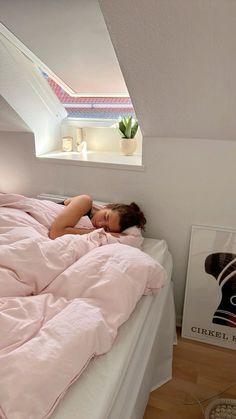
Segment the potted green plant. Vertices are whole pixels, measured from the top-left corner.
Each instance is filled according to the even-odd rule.
[[[135,137],[136,134],[139,126],[138,121],[130,115],[126,116],[125,116],[120,119],[118,125],[119,131],[122,136],[120,140],[120,146],[122,154],[127,155],[132,155],[135,151],[137,147],[137,140]]]

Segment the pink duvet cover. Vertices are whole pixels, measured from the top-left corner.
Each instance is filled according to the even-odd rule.
[[[139,249],[142,239],[140,232],[135,228],[129,230],[127,235],[119,239],[100,229],[86,235],[66,235],[51,241],[48,237],[48,228],[55,217],[63,208],[52,202],[33,199],[11,194],[0,194],[0,363],[0,417],[6,419],[37,419],[48,418],[71,383],[78,378],[93,356],[102,355],[111,348],[120,325],[128,319],[142,295],[155,292],[165,284],[165,271],[160,264]],[[89,226],[90,220],[84,216],[80,225]]]

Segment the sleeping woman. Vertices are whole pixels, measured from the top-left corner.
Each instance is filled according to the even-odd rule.
[[[94,206],[91,197],[87,195],[80,195],[66,199],[63,203],[65,206],[64,210],[56,217],[49,230],[49,237],[53,239],[66,234],[86,234],[96,229],[101,228],[115,236],[120,236],[124,230],[130,227],[136,226],[143,230],[146,221],[145,216],[138,206],[134,202],[129,205],[123,204],[108,204],[101,208]],[[89,217],[94,228],[79,228],[75,227],[81,218],[86,215]]]

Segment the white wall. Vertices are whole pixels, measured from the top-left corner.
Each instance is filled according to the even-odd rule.
[[[20,131],[27,132],[31,132],[31,131],[24,121],[20,118],[18,114],[14,111],[4,99],[1,95],[0,97],[0,131],[13,131],[22,132]]]
[[[236,198],[233,193],[236,176],[235,162],[236,138],[236,85],[235,81],[236,67],[236,2],[221,0],[123,0],[116,1],[99,0],[102,11],[141,127],[147,171],[144,175],[139,190],[148,200],[148,214],[153,227],[156,221],[155,234],[166,237],[174,256],[174,276],[177,312],[180,316],[183,301],[190,230],[192,224],[218,225],[228,227],[235,225]],[[151,193],[154,196],[152,207]]]
[[[20,193],[30,196],[35,196],[41,192],[76,195],[82,193],[89,193],[96,199],[107,201],[136,201],[143,208],[148,220],[145,236],[166,239],[174,258],[174,267],[173,278],[175,286],[175,293],[177,313],[180,319],[182,311],[191,225],[195,224],[214,225],[235,228],[235,215],[236,205],[234,193],[235,187],[235,170],[236,143],[231,141],[180,139],[145,138],[145,155],[146,167],[144,172],[123,171],[110,169],[63,165],[39,162],[34,156],[34,148],[33,139],[30,134],[5,132],[0,134],[0,191]]]
[[[0,189],[5,192],[15,192],[35,196],[40,192],[68,194],[90,193],[95,199],[115,201],[136,201],[143,208],[148,220],[146,236],[166,239],[174,258],[174,268],[173,275],[177,313],[181,317],[184,294],[191,224],[199,224],[235,227],[236,198],[234,193],[236,177],[236,141],[230,141],[235,138],[236,128],[235,56],[236,26],[232,24],[236,18],[236,3],[223,0],[128,0],[102,0],[102,5],[119,61],[139,119],[143,135],[145,172],[125,171],[38,162],[33,155],[33,138],[28,134],[0,133]]]

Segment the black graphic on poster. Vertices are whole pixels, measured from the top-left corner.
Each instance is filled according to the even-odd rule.
[[[213,253],[207,256],[205,260],[205,272],[213,276],[216,280],[218,284],[221,289],[222,296],[221,301],[214,314],[212,319],[212,323],[218,324],[224,326],[232,327],[236,327],[236,254],[223,252],[219,252],[217,253]]]

